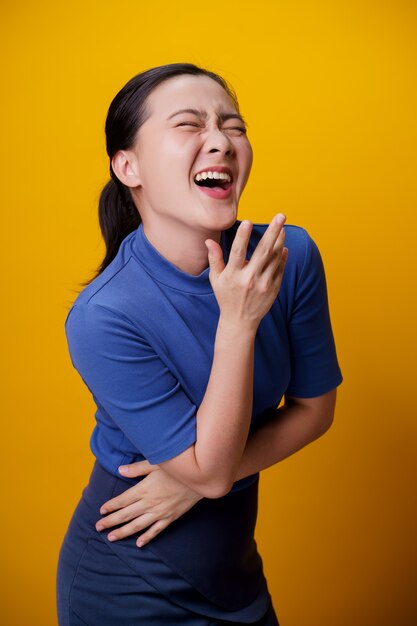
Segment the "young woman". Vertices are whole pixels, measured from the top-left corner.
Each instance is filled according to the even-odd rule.
[[[100,198],[99,220],[108,251],[96,277],[77,296],[64,323],[72,362],[94,397],[98,409],[90,445],[97,462],[70,523],[60,553],[57,577],[57,601],[60,626],[88,624],[94,626],[255,624],[261,626],[278,626],[254,537],[256,520],[259,473],[322,435],[332,423],[337,387],[342,379],[336,355],[328,309],[325,277],[318,248],[303,228],[284,225],[285,215],[277,214],[269,225],[237,220],[238,202],[251,171],[252,151],[234,92],[220,76],[190,64],[174,64],[153,68],[131,79],[112,100],[105,125],[111,177]]]

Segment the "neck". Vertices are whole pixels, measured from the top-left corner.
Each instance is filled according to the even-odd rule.
[[[169,226],[159,227],[155,224],[151,224],[143,219],[143,230],[146,237],[156,250],[165,258],[183,272],[196,276],[200,274],[209,266],[208,257],[208,250],[204,243],[206,239],[212,239],[220,245],[221,231],[205,230],[195,230],[190,227],[176,223]]]

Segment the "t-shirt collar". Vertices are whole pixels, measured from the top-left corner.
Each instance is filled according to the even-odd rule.
[[[132,243],[132,251],[135,257],[155,279],[159,282],[179,290],[191,293],[208,294],[214,294],[209,279],[210,267],[205,268],[199,275],[193,275],[185,272],[180,269],[163,256],[153,245],[145,235],[142,221],[138,227]],[[225,263],[227,263],[229,254],[230,246],[239,223],[237,220],[229,229],[221,232],[220,242],[223,252]]]

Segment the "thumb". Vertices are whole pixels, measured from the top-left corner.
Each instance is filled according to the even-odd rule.
[[[224,270],[225,266],[223,256],[223,252],[221,246],[216,242],[210,239],[205,240],[205,244],[208,250],[208,257],[210,268],[210,272],[213,272],[216,277]]]
[[[127,465],[119,466],[118,470],[122,474],[130,477],[134,477],[143,476],[148,474],[156,469],[160,469],[158,465],[152,465],[146,460],[128,464]]]

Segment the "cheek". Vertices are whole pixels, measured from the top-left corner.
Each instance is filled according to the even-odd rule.
[[[246,181],[249,175],[252,166],[253,158],[253,154],[252,149],[249,143],[243,146],[242,146],[240,162],[241,167],[241,171],[245,178]]]
[[[190,182],[190,174],[200,149],[200,145],[196,137],[190,137],[178,138],[174,141],[168,140],[153,145],[151,149],[147,148],[146,157],[142,167],[143,179],[143,186],[149,198],[153,200],[169,197],[172,201],[173,188],[179,193],[189,190]]]
[[[167,170],[167,175],[171,177],[176,172],[186,173],[190,171],[200,149],[200,142],[196,136],[190,135],[186,136],[185,133],[183,137],[178,137],[174,140],[166,141],[161,145],[157,155],[158,168],[165,168]]]
[[[253,152],[251,144],[250,144],[248,140],[245,147],[245,151],[248,164],[249,168],[251,167],[253,159]]]

